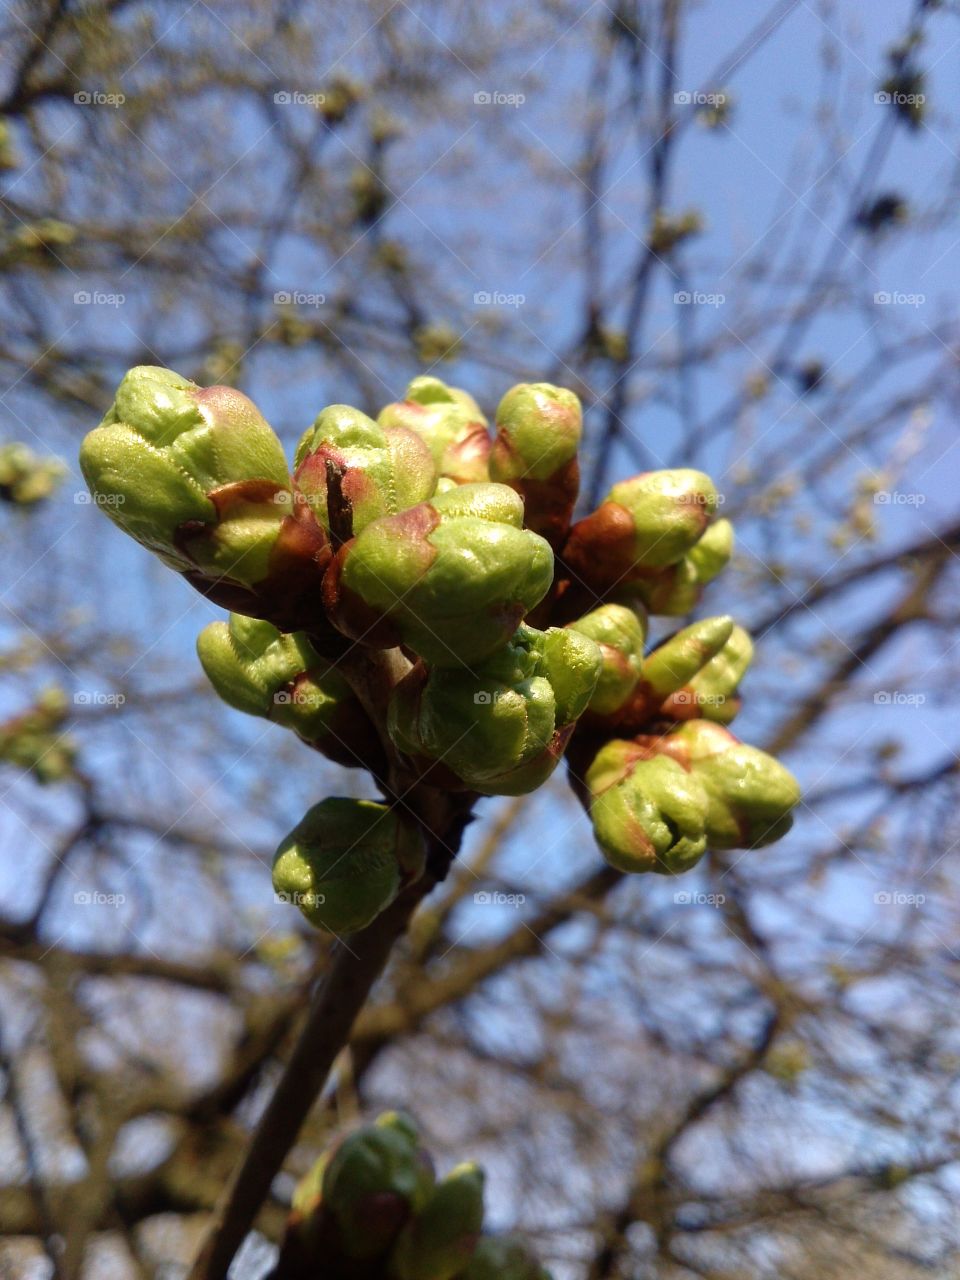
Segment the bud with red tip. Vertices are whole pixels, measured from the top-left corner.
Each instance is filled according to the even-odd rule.
[[[404,400],[386,406],[379,414],[378,421],[383,427],[406,427],[417,433],[429,447],[440,475],[461,484],[487,480],[490,443],[486,420],[473,397],[461,389],[448,386],[439,379],[429,376],[413,378],[407,388]]]
[[[780,839],[792,826],[792,811],[800,800],[799,786],[791,773],[774,757],[739,740],[722,726],[700,719],[687,722],[663,736],[636,739],[636,749],[654,750],[680,764],[702,787],[707,797],[706,829],[709,844],[713,849],[758,848]]]
[[[81,468],[94,497],[113,521],[215,602],[240,613],[268,619],[283,630],[326,627],[318,586],[331,555],[329,541],[307,505],[295,502],[286,460],[279,440],[249,398],[230,387],[201,388],[171,370],[143,366],[127,372],[102,423],[83,440],[80,457]]]
[[[564,549],[564,560],[580,581],[599,590],[607,590],[654,575],[682,560],[697,544],[712,523],[720,498],[710,478],[702,472],[682,469],[642,473],[613,486],[600,508],[573,526]]]
[[[646,637],[646,615],[642,612],[620,604],[612,603],[603,605],[568,625],[569,629],[593,639],[599,647],[601,656],[601,669],[596,688],[589,704],[590,714],[606,717],[613,716],[629,703],[639,681],[643,666],[643,650]]]
[[[419,435],[405,427],[380,425],[358,410],[345,405],[332,405],[323,410],[301,439],[295,455],[295,483],[323,527],[331,531],[330,504],[327,490],[332,483],[340,487],[335,499],[343,505],[351,526],[344,532],[351,537],[379,516],[396,514],[428,498],[435,490],[437,472],[429,449]]]
[[[753,646],[750,636],[741,626],[734,625],[722,646],[680,687],[664,700],[661,709],[663,714],[678,720],[700,718],[728,725],[740,710],[741,701],[736,691],[752,660]]]
[[[364,644],[385,648],[402,643],[434,666],[460,667],[479,662],[507,643],[524,616],[546,595],[553,578],[553,557],[547,542],[522,527],[522,501],[509,487],[495,484],[459,485],[397,515],[375,520],[339,550],[325,578],[324,597],[332,620],[344,634]]]
[[[548,540],[554,548],[560,546],[567,534],[579,487],[578,448],[582,431],[582,416],[579,398],[571,391],[544,383],[515,385],[501,400],[496,416],[496,434],[490,457],[490,478],[512,486],[524,499],[525,525]]]
[[[699,861],[707,849],[706,826],[707,796],[699,782],[675,760],[662,756],[648,745],[613,739],[598,752],[586,774],[589,812],[595,837],[608,862],[627,873],[653,872],[671,875],[687,871]]]

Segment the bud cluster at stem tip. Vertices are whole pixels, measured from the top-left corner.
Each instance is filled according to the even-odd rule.
[[[739,688],[754,654],[750,636],[727,615],[696,619],[647,650],[650,614],[676,618],[691,611],[733,555],[733,526],[719,515],[722,498],[708,475],[690,468],[645,472],[614,484],[596,510],[575,521],[583,415],[575,392],[543,383],[520,383],[502,395],[491,428],[473,396],[432,376],[418,377],[374,418],[344,403],[324,407],[302,434],[290,469],[281,442],[253,402],[233,387],[202,388],[171,370],[141,366],[126,374],[106,415],[81,445],[81,467],[98,506],[119,526],[232,616],[205,628],[197,641],[201,664],[216,692],[229,706],[291,730],[308,746],[339,763],[369,769],[384,801],[332,797],[312,807],[281,845],[274,864],[274,888],[314,925],[338,934],[364,928],[425,870],[428,827],[416,808],[421,791],[518,796],[543,785],[566,755],[574,790],[590,815],[601,851],[620,870],[677,873],[695,864],[708,848],[757,847],[783,835],[800,794],[780,763],[735,739],[726,728],[741,708]]]
[[[520,1236],[483,1234],[485,1175],[473,1161],[456,1165],[445,1177],[437,1178],[430,1154],[422,1147],[416,1125],[408,1116],[387,1111],[376,1120],[335,1141],[297,1184],[277,1274],[321,1274],[331,1280],[354,1280],[360,1276],[375,1276],[390,1280],[552,1280],[530,1246]]]

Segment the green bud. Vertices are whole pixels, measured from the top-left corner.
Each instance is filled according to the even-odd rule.
[[[372,724],[344,678],[315,651],[304,632],[281,633],[268,622],[231,613],[229,623],[218,622],[208,625],[197,638],[197,650],[202,666],[218,695],[229,705],[241,711],[276,722],[294,731],[303,741],[343,765],[367,767],[380,756],[383,747]]]
[[[693,867],[707,850],[706,821],[708,798],[699,781],[674,760],[637,747],[631,743],[615,740],[601,748],[585,777],[590,796],[590,816],[598,844],[609,862],[620,871],[679,874]]]
[[[429,669],[420,663],[398,684],[391,701],[388,722],[391,737],[399,750],[421,761],[438,762],[431,775],[442,784],[459,785],[487,794],[521,795],[538,788],[553,771],[563,754],[574,724],[585,709],[595,687],[601,662],[598,646],[588,638],[570,630],[552,628],[543,633],[522,625],[509,642],[473,669]]]
[[[484,1236],[480,1241],[467,1268],[463,1271],[459,1280],[551,1280],[551,1275],[541,1264],[527,1243],[515,1235]]]
[[[312,807],[278,848],[273,865],[274,890],[294,902],[311,923],[334,934],[349,934],[365,927],[393,901],[404,881],[417,878],[422,868],[422,843],[419,833],[401,821],[396,812],[376,802],[341,798],[329,798]]]
[[[67,473],[63,464],[54,457],[40,458],[27,445],[17,442],[12,442],[0,446],[0,500],[22,507],[31,506],[51,496]]]
[[[463,390],[448,386],[439,379],[429,376],[414,378],[407,388],[404,400],[386,406],[377,417],[383,427],[406,427],[418,434],[428,446],[440,475],[452,478],[458,483],[469,483],[487,480],[490,443],[486,420],[473,397]]]
[[[373,1125],[368,1125],[345,1138],[327,1159],[322,1180],[322,1202],[338,1223],[342,1253],[357,1260],[377,1258],[390,1248],[405,1222],[428,1205],[434,1183],[431,1161],[420,1147],[415,1128],[408,1119],[387,1112]]]
[[[579,467],[577,453],[582,431],[582,416],[579,398],[571,391],[544,383],[515,385],[501,400],[496,417],[497,432],[490,456],[490,477],[516,489],[524,499],[526,526],[545,537],[554,545],[560,545],[568,530],[579,487]]]
[[[725,728],[705,720],[692,720],[680,726],[658,742],[658,749],[668,751],[685,765],[702,786],[708,800],[706,823],[708,842],[715,849],[756,848],[775,842],[788,832],[792,824],[792,810],[801,799],[797,780],[781,763],[767,753],[741,742]]]
[[[247,397],[230,387],[201,388],[169,370],[144,366],[130,370],[119,386],[114,403],[98,428],[86,435],[80,454],[81,468],[93,495],[113,521],[218,604],[267,619],[286,629],[325,623],[318,605],[318,586],[330,553],[329,543],[306,504],[295,502],[283,450],[271,428]]]
[[[637,684],[643,666],[643,650],[646,637],[646,619],[635,610],[619,604],[611,603],[599,607],[573,623],[568,624],[568,628],[594,639],[600,649],[602,665],[596,689],[588,707],[591,712],[605,716],[614,713],[629,700]]]
[[[393,1251],[390,1271],[395,1280],[451,1280],[462,1272],[474,1253],[482,1227],[484,1174],[476,1164],[466,1163],[458,1166],[437,1185],[424,1209],[404,1227]]]
[[[352,533],[357,533],[375,518],[398,513],[428,498],[434,491],[438,474],[429,450],[420,436],[405,427],[384,427],[357,410],[345,405],[334,405],[324,409],[300,440],[296,453],[295,483],[325,530],[330,530],[327,487],[330,467],[339,472],[341,493],[352,515]]]
[[[63,731],[70,711],[67,694],[59,685],[44,687],[37,695],[31,707],[0,724],[0,761],[30,773],[38,783],[44,785],[67,780],[75,776],[74,764],[76,753],[75,742]]]
[[[694,546],[704,533],[716,510],[718,496],[711,479],[702,472],[687,470],[673,470],[642,474],[614,485],[606,500],[623,507],[633,519],[633,563],[635,567],[655,569],[675,563]]]
[[[506,643],[524,616],[545,596],[553,580],[553,557],[547,542],[522,527],[522,502],[512,490],[500,484],[462,485],[395,516],[375,520],[336,554],[325,579],[324,596],[330,615],[344,635],[379,648],[403,643],[433,665],[445,667],[467,666],[480,661]]]
[[[681,687],[663,702],[662,713],[680,720],[699,718],[726,724],[733,720],[740,708],[740,701],[736,694],[737,688],[752,660],[753,645],[749,635],[741,626],[732,626],[728,637],[722,647]]]
[[[610,588],[620,583],[641,579],[678,563],[696,545],[712,521],[720,498],[711,480],[702,472],[690,470],[668,470],[642,473],[614,486],[599,508],[573,527],[564,550],[564,559],[583,582]]]
[[[639,578],[631,585],[652,613],[665,616],[683,616],[695,608],[700,599],[704,586],[715,578],[725,568],[732,556],[734,545],[733,525],[724,518],[711,524],[697,543],[678,563],[646,578]]]
[[[669,715],[679,718],[684,707],[689,706],[689,716],[698,714],[691,688],[692,683],[729,641],[734,629],[732,618],[722,616],[698,621],[682,629],[663,642],[644,659],[642,674],[631,699],[618,713],[617,723],[624,726],[641,727],[656,714]],[[670,710],[664,710],[669,702]]]

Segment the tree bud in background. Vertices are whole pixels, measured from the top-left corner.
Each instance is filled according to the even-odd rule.
[[[405,1223],[427,1205],[434,1186],[432,1162],[420,1145],[415,1127],[410,1120],[395,1113],[385,1113],[372,1125],[368,1125],[347,1136],[326,1160],[322,1178],[322,1204],[337,1222],[342,1252],[350,1258],[369,1259],[383,1255],[392,1245]]]
[[[437,1185],[423,1210],[403,1228],[392,1255],[390,1273],[396,1280],[453,1280],[469,1262],[477,1245],[483,1222],[483,1201],[484,1173],[475,1163],[465,1163],[458,1166]]]
[[[11,442],[0,446],[0,501],[21,507],[30,507],[44,500],[53,494],[67,473],[66,468],[59,459],[51,457],[41,458],[27,446],[19,442]]]

